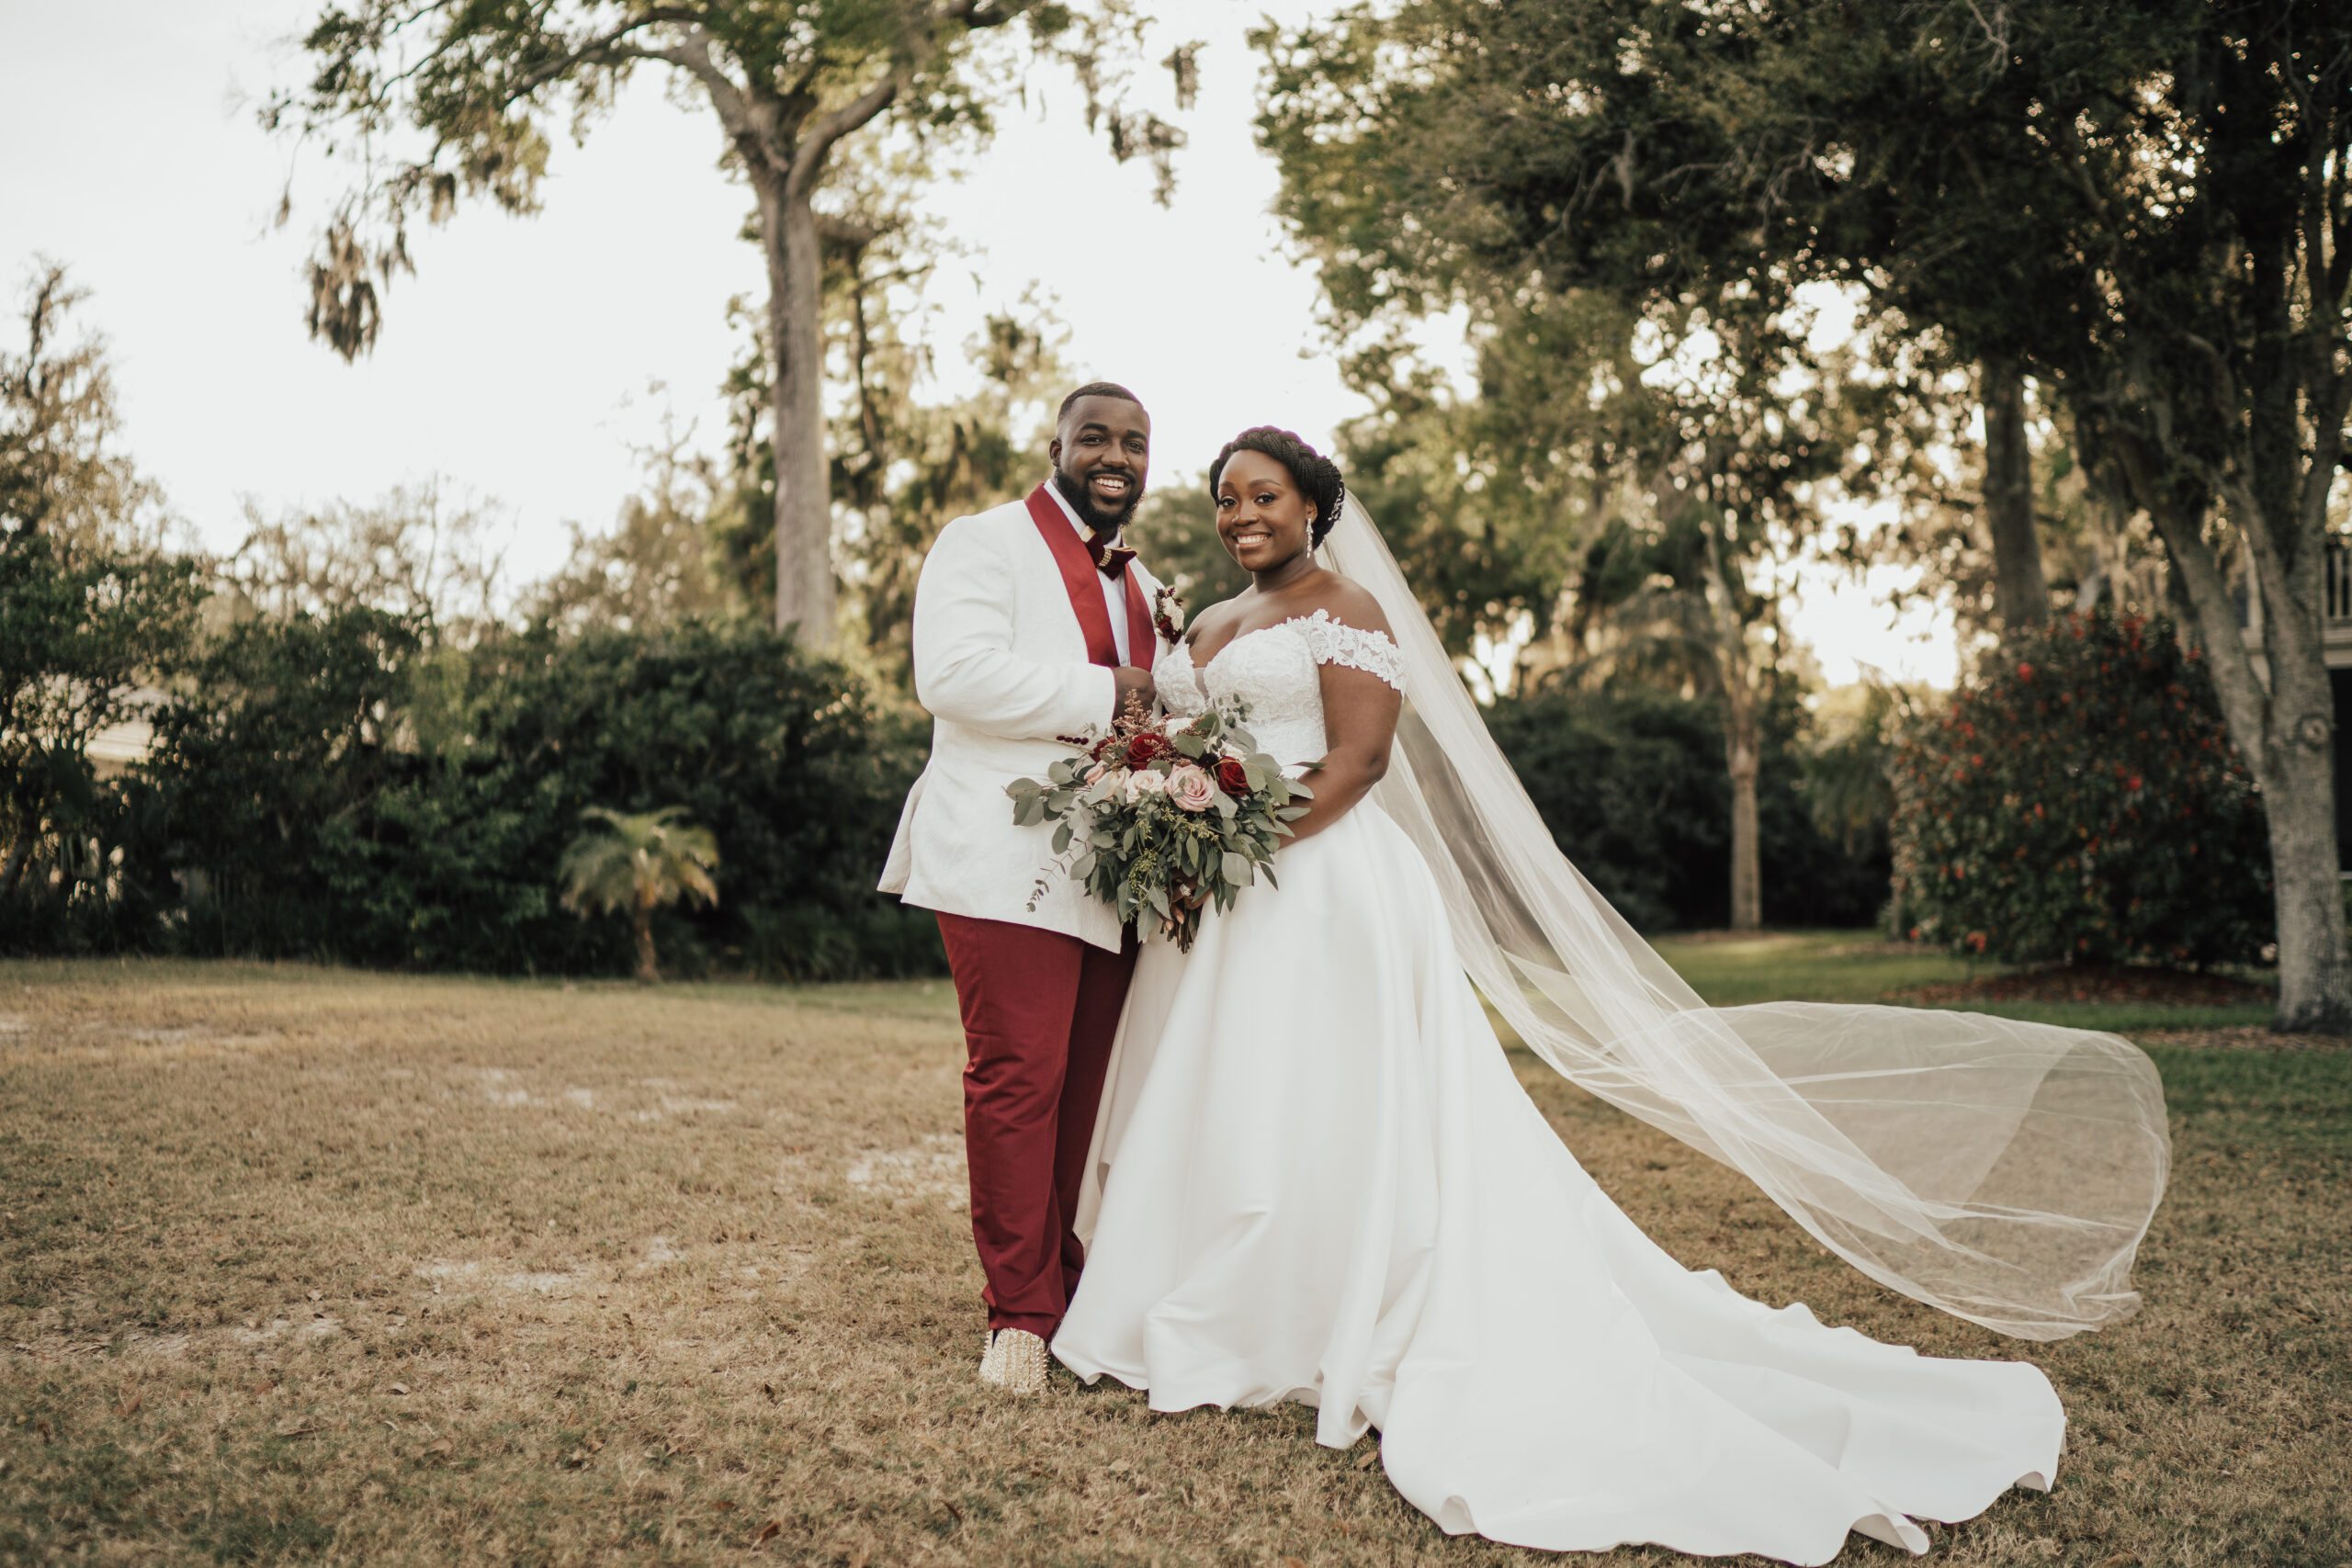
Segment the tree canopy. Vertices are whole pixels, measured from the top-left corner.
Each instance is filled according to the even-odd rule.
[[[9,846],[0,861],[0,898],[14,895],[36,852],[46,848],[68,885],[91,879],[90,832],[106,816],[89,751],[95,738],[141,712],[143,691],[175,661],[193,624],[200,594],[197,565],[155,549],[157,494],[117,446],[118,420],[103,341],[73,333],[72,312],[83,297],[58,265],[40,266],[25,291],[22,350],[0,350],[0,835]]]
[[[1751,580],[1821,529],[1828,495],[1871,482],[1869,468],[1848,463],[1883,401],[1853,382],[1849,362],[1816,349],[1792,282],[1747,221],[1715,206],[1704,224],[1628,195],[1638,185],[1624,139],[1592,140],[1607,117],[1560,68],[1567,50],[1614,17],[1610,8],[1430,2],[1388,11],[1360,7],[1293,34],[1258,33],[1271,66],[1260,133],[1283,168],[1278,209],[1321,266],[1335,333],[1357,344],[1349,368],[1386,416],[1350,431],[1361,490],[1410,534],[1397,540],[1454,646],[1562,629],[1544,662],[1574,670],[1606,656],[1676,661],[1702,689],[1720,693],[1732,791],[1734,924],[1760,919],[1755,784],[1760,758],[1757,716],[1778,639],[1771,596]],[[1478,358],[1475,402],[1407,369],[1414,321],[1458,307],[1466,310]],[[1627,112],[1675,131],[1678,157],[1700,132],[1679,129],[1694,107],[1640,103]],[[1628,68],[1606,89],[1634,97],[1673,87]],[[1360,484],[1366,459],[1415,491],[1382,496]],[[1600,199],[1615,204],[1611,222],[1586,220]]]
[[[2352,13],[2287,0],[2137,0],[2128,5],[1669,4],[1663,0],[1407,0],[1258,37],[1271,70],[1260,132],[1283,163],[1283,209],[1323,265],[1335,328],[1395,339],[1398,321],[1465,301],[1496,322],[1578,290],[1604,293],[1668,336],[1690,323],[1778,321],[1809,287],[1848,289],[1881,344],[1901,344],[1922,368],[1973,364],[1985,420],[1981,513],[1992,545],[1992,594],[2003,621],[2028,626],[2045,610],[2027,424],[2030,379],[2110,544],[2143,512],[2189,606],[2234,739],[2269,807],[2286,1025],[2352,1029],[2352,975],[2335,869],[2332,694],[2319,640],[2331,538],[2328,513],[2352,407]],[[2237,559],[2260,611],[2241,636]],[[1856,433],[1865,450],[1898,437],[1884,422]],[[2087,581],[2129,580],[2100,562]]]
[[[884,155],[863,130],[888,123],[917,141],[987,133],[993,100],[1018,88],[1026,63],[1050,60],[1069,69],[1084,96],[1089,131],[1102,130],[1118,159],[1143,156],[1157,168],[1164,199],[1182,133],[1125,96],[1144,22],[1127,0],[555,0],[526,6],[458,0],[330,0],[304,39],[311,79],[271,97],[261,114],[266,128],[320,144],[348,165],[351,185],[327,214],[309,272],[311,332],[347,359],[371,349],[382,328],[384,295],[396,274],[413,269],[412,225],[444,220],[465,200],[484,199],[516,214],[535,209],[556,134],[583,140],[633,71],[654,66],[707,102],[722,131],[723,164],[749,185],[769,284],[764,336],[773,451],[776,623],[825,646],[835,635],[831,496],[822,398],[823,249],[864,232],[853,215],[820,204],[846,146],[871,159]],[[1194,46],[1179,47],[1163,62],[1186,106],[1194,87]]]

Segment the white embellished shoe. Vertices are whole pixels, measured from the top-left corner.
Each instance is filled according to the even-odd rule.
[[[1020,1395],[1044,1393],[1047,1379],[1047,1353],[1045,1341],[1037,1335],[1020,1329],[995,1330],[990,1336],[978,1371],[981,1383],[1001,1387]]]

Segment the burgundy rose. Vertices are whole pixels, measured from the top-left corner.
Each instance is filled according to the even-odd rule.
[[[1091,754],[1095,761],[1107,765],[1114,762],[1123,748],[1119,738],[1114,735],[1103,739],[1092,748]]]
[[[1127,745],[1127,763],[1132,768],[1141,768],[1159,759],[1172,754],[1173,749],[1170,741],[1161,734],[1148,731],[1136,736]]]
[[[1248,793],[1248,779],[1244,765],[1238,758],[1227,757],[1218,761],[1214,770],[1216,782],[1228,795],[1239,796]]]

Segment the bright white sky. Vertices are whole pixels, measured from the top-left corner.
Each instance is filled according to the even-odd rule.
[[[602,528],[639,479],[629,445],[650,439],[666,407],[714,442],[724,425],[716,391],[735,347],[722,313],[728,297],[763,289],[757,251],[737,239],[749,197],[716,168],[719,137],[709,110],[670,103],[656,71],[644,71],[584,147],[558,146],[541,214],[521,220],[477,208],[413,241],[419,273],[394,285],[378,351],[351,367],[306,337],[300,271],[333,174],[313,162],[299,169],[295,220],[271,228],[290,154],[256,128],[253,106],[274,85],[300,79],[300,58],[288,40],[316,12],[318,0],[0,0],[0,276],[12,297],[40,255],[65,262],[91,297],[84,316],[110,340],[130,450],[209,547],[234,545],[247,497],[266,509],[371,497],[428,476],[503,507],[512,533],[509,571],[529,579],[561,560],[568,520]],[[1257,65],[1241,35],[1263,13],[1295,18],[1309,0],[1184,0],[1149,62],[1181,36],[1207,41],[1173,208],[1154,206],[1144,164],[1117,165],[1081,125],[1075,86],[1044,73],[963,182],[936,192],[934,210],[972,253],[940,270],[933,341],[950,355],[986,313],[1037,286],[1070,329],[1067,355],[1079,372],[1131,384],[1153,411],[1159,471],[1197,471],[1236,429],[1282,423],[1320,445],[1361,403],[1344,389],[1317,330],[1314,276],[1292,263],[1268,209],[1276,173],[1250,139]],[[1809,573],[1792,620],[1834,683],[1853,679],[1858,661],[1949,685],[1955,660],[1950,625],[1922,614],[1898,619],[1875,601],[1884,590]],[[1089,265],[1057,218],[1076,209],[1115,242],[1116,270]]]

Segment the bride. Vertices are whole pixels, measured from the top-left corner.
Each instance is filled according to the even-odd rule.
[[[1230,443],[1209,472],[1220,537],[1255,585],[1204,613],[1154,671],[1162,700],[1178,715],[1235,700],[1261,747],[1311,777],[1313,802],[1267,885],[1204,920],[1190,957],[1157,941],[1141,956],[1102,1104],[1079,1222],[1089,1241],[1083,1277],[1051,1349],[1077,1375],[1145,1388],[1155,1411],[1296,1401],[1317,1407],[1317,1441],[1343,1448],[1377,1427],[1386,1474],[1441,1529],[1540,1549],[1600,1551],[1623,1542],[1825,1563],[1854,1530],[1919,1552],[1928,1542],[1915,1518],[1965,1519],[2015,1483],[2047,1489],[2056,1473],[2065,1418],[2048,1380],[2028,1362],[1939,1360],[1740,1297],[1713,1270],[1688,1271],[1643,1235],[1581,1169],[1519,1085],[1479,1003],[1481,990],[1534,1051],[1582,1086],[1747,1173],[1815,1236],[1882,1282],[2006,1333],[2052,1339],[2130,1313],[2129,1264],[2163,1184],[2168,1148],[2159,1086],[2144,1055],[2114,1037],[1951,1013],[1800,1004],[1707,1009],[1563,861],[1490,739],[1396,569],[1332,464],[1287,433],[1261,427]]]

